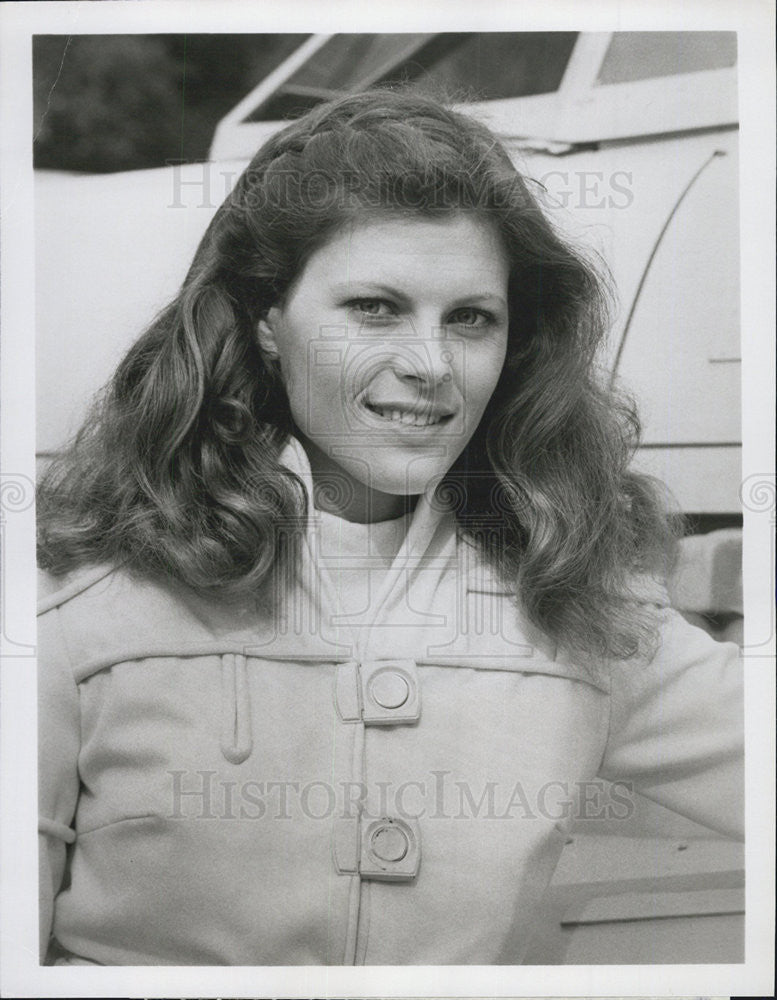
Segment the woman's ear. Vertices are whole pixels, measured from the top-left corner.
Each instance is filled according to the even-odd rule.
[[[259,320],[256,328],[259,345],[262,352],[268,357],[274,360],[279,359],[279,351],[277,346],[276,331],[279,325],[280,311],[277,307],[272,307],[267,312],[264,317]]]

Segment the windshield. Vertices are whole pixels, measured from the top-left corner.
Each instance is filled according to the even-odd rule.
[[[736,64],[736,49],[737,41],[735,32],[625,32],[613,34],[596,80],[596,85],[608,85],[731,67]]]
[[[481,101],[550,93],[558,89],[577,38],[577,32],[495,32],[488,33],[394,34],[342,34],[333,36],[260,106],[244,119],[248,122],[269,121],[300,115],[322,101],[376,84],[410,84],[415,90],[451,101]]]

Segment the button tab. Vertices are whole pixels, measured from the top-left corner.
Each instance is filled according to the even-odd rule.
[[[416,820],[396,817],[383,817],[369,822],[362,821],[361,854],[359,869],[362,878],[372,880],[405,882],[413,880],[417,875],[420,863],[420,830]]]
[[[420,685],[415,660],[376,660],[362,662],[359,667],[362,693],[362,718],[365,723],[376,725],[409,724],[419,721],[420,715]]]

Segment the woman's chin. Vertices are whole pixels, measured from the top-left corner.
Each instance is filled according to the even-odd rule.
[[[380,493],[398,496],[417,496],[436,486],[448,470],[449,464],[420,459],[415,459],[396,469],[380,469],[370,478],[370,485],[372,489]]]

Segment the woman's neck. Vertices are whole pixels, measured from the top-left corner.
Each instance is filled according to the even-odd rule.
[[[306,453],[310,464],[313,483],[313,501],[316,508],[353,522],[364,523],[374,523],[398,518],[415,509],[418,497],[385,493],[365,485],[351,475],[314,443],[297,430],[296,434]]]

